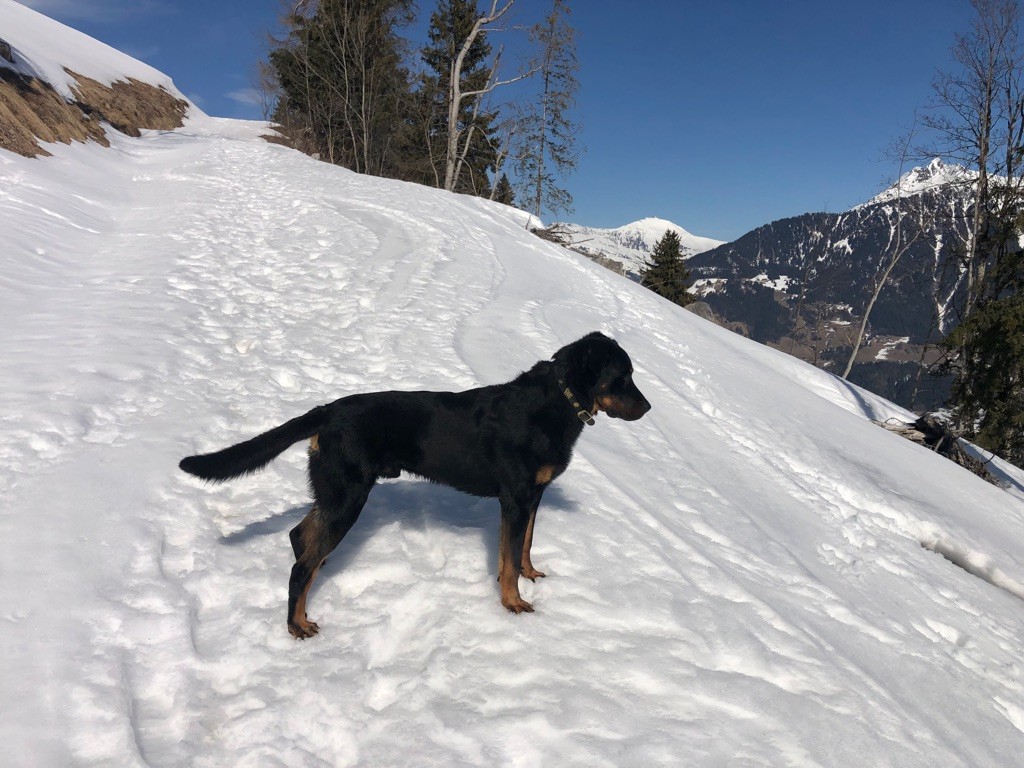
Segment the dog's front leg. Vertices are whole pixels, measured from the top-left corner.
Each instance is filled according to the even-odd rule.
[[[501,508],[501,518],[499,528],[499,548],[498,579],[500,588],[502,605],[512,613],[530,612],[534,610],[531,604],[522,599],[518,586],[524,542],[530,517],[531,499],[527,493],[516,493],[503,489],[499,496]]]

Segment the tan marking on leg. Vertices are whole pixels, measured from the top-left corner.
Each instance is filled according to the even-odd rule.
[[[510,547],[506,530],[504,525],[499,524],[498,561],[498,575],[497,579],[500,584],[503,577],[506,573],[510,559],[507,553]]]
[[[556,468],[554,465],[544,465],[536,472],[535,479],[537,485],[545,485],[551,482],[555,474]]]
[[[502,605],[511,612],[518,614],[524,612],[533,612],[534,610],[531,604],[523,600],[519,592],[517,568],[507,566],[499,575],[499,581]]]
[[[498,560],[498,581],[500,582],[502,574],[507,566],[507,559],[506,552],[509,547],[507,534],[503,525],[499,524]]]
[[[518,586],[519,569],[513,561],[512,552],[512,543],[503,530],[499,535],[499,569],[498,580],[500,588],[502,606],[511,612],[518,614],[522,612],[533,612],[533,606],[521,598]]]
[[[298,598],[289,628],[290,633],[299,639],[305,639],[318,633],[319,627],[316,623],[309,620],[306,611],[307,597],[318,572],[324,561],[319,564],[313,571],[302,593]]]
[[[311,436],[308,451],[311,454],[317,453],[320,451],[319,442],[319,434]]]

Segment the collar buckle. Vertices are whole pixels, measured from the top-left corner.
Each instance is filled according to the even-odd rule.
[[[591,413],[585,409],[580,409],[577,413],[578,418],[586,425],[594,425],[596,422]]]
[[[564,381],[559,381],[559,385],[563,387],[563,394],[572,406],[581,422],[587,425],[593,425],[596,423],[592,413],[580,404],[570,388],[566,385]]]

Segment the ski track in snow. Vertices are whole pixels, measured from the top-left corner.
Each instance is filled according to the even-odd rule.
[[[1021,660],[1024,519],[1019,501],[883,433],[867,421],[898,411],[821,373],[703,323],[582,259],[531,236],[507,209],[414,186],[351,174],[257,140],[244,124],[197,119],[179,132],[114,139],[113,148],[62,147],[45,163],[0,155],[0,219],[15,223],[16,262],[0,279],[16,332],[3,346],[3,371],[19,385],[3,393],[0,440],[5,599],[1,616],[9,702],[28,702],[1,736],[43,764],[234,765],[1010,765],[1024,750],[1024,677]],[[310,602],[323,634],[299,644],[285,632],[289,531],[308,510],[303,450],[291,449],[260,475],[209,488],[175,471],[180,456],[227,446],[339,396],[378,389],[456,389],[503,381],[592,328],[610,332],[630,351],[654,411],[635,425],[602,419],[582,437],[573,466],[544,497],[534,557],[550,578],[523,585],[538,614],[516,618],[500,609],[495,582],[497,504],[406,477],[377,486],[358,524],[322,569]],[[54,187],[73,191],[56,207]]]

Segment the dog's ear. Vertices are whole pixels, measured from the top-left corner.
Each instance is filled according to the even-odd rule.
[[[614,342],[599,332],[594,332],[564,347],[556,352],[553,359],[560,370],[561,375],[570,387],[581,396],[587,396],[597,384],[606,366]]]

